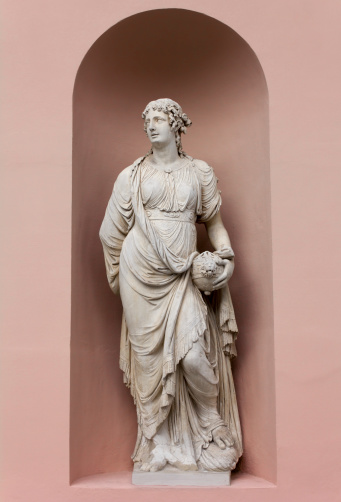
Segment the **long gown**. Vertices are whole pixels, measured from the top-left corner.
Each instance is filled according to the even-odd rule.
[[[100,231],[104,252],[108,280],[111,288],[118,273],[123,312],[120,354],[120,367],[124,373],[124,380],[132,395],[137,409],[138,435],[133,457],[134,462],[148,462],[154,445],[152,439],[163,423],[167,420],[173,453],[181,453],[179,457],[186,460],[180,468],[201,468],[213,470],[224,470],[233,467],[242,453],[241,432],[230,362],[230,358],[236,355],[235,344],[237,330],[231,298],[227,287],[206,299],[193,283],[191,277],[191,264],[198,254],[195,222],[207,222],[219,211],[221,199],[213,169],[204,162],[186,156],[177,169],[167,172],[158,169],[144,156],[119,174]],[[204,356],[202,363],[207,366],[208,382],[199,389],[183,363],[193,347],[200,350]],[[212,429],[225,423],[231,431],[235,445],[223,453],[212,441]]]

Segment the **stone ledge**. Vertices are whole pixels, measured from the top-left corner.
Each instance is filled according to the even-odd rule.
[[[183,471],[171,466],[166,466],[163,470],[156,472],[145,472],[140,470],[138,466],[135,465],[132,475],[132,484],[138,486],[220,486],[230,486],[231,471],[222,472],[200,471]]]

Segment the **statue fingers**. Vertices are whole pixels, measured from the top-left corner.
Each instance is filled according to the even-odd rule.
[[[216,291],[223,288],[227,283],[227,279],[224,280],[218,283],[214,286],[213,285],[212,291]]]
[[[229,261],[228,259],[223,259],[221,256],[220,258],[216,260],[216,262],[218,265],[222,265],[222,266],[226,267],[226,265],[227,265]]]
[[[219,437],[215,439],[215,442],[220,449],[226,449],[226,446],[223,440]]]
[[[232,436],[231,438],[229,434],[227,438],[226,436],[223,440],[226,446],[227,447],[229,448],[233,446],[234,444],[234,440],[233,442]]]
[[[226,266],[223,272],[213,283],[213,290],[218,289],[223,286],[227,278],[227,271]]]
[[[214,282],[213,280],[213,284],[214,286],[218,284],[223,281],[223,280],[227,278],[227,272],[226,267],[223,272]]]

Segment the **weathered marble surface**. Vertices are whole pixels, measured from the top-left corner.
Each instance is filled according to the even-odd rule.
[[[192,158],[182,151],[181,135],[191,123],[178,104],[168,98],[149,103],[144,112],[145,130],[151,143],[151,151],[121,172],[116,181],[100,232],[109,284],[114,293],[120,294],[124,312],[122,323],[120,363],[126,385],[130,388],[137,409],[138,437],[132,458],[140,467],[134,479],[143,479],[141,472],[160,471],[168,465],[187,472],[188,484],[198,470],[228,472],[234,468],[242,452],[241,433],[230,361],[236,354],[235,345],[237,330],[232,303],[227,283],[234,270],[234,256],[229,238],[220,216],[221,197],[213,169],[203,161]],[[193,283],[191,266],[198,255],[197,246],[196,222],[205,224],[211,244],[215,250],[211,263],[201,267],[205,284],[202,293],[195,284],[201,285],[197,267]]]

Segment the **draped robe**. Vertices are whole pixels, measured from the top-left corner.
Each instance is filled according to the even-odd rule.
[[[167,420],[172,445],[180,450],[186,458],[187,465],[203,465],[214,470],[223,469],[225,464],[206,452],[212,440],[212,430],[220,424],[228,424],[235,442],[235,459],[242,454],[241,432],[230,363],[230,358],[235,355],[235,341],[237,330],[231,298],[227,287],[205,299],[191,280],[191,265],[197,254],[197,238],[195,222],[207,222],[219,211],[221,199],[213,169],[204,162],[185,157],[178,168],[170,172],[162,171],[150,163],[148,157],[140,159],[120,173],[115,184],[100,232],[104,252],[108,281],[112,288],[119,273],[120,294],[123,306],[120,357],[120,366],[124,373],[124,381],[129,388],[136,404],[138,424],[138,437],[132,459],[136,462],[148,461],[153,445],[152,439],[162,424]],[[195,344],[199,344],[214,375],[214,392],[197,389],[180,364]],[[211,382],[206,389],[213,388]]]

